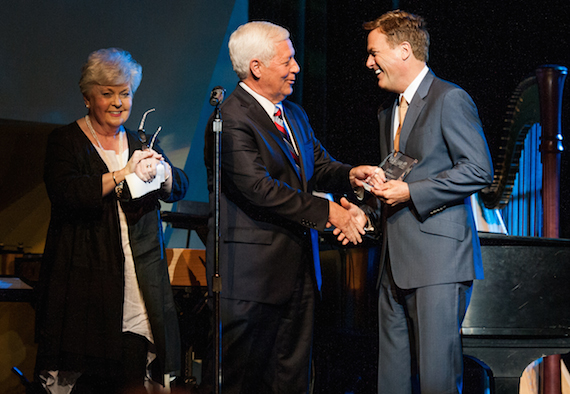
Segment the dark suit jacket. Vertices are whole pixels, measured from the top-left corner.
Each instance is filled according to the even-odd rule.
[[[411,199],[409,203],[388,209],[382,224],[384,231],[384,247],[388,250],[395,283],[402,288],[414,288],[436,284],[458,282],[484,278],[479,242],[468,197],[491,183],[493,177],[492,162],[475,104],[466,92],[457,86],[437,78],[430,70],[420,85],[410,104],[402,127],[400,139],[400,151],[419,160],[405,180],[409,186]],[[393,112],[397,107],[395,102],[391,107],[379,113],[381,153],[383,159],[393,150],[392,127]]]
[[[348,176],[351,167],[335,161],[326,151],[315,137],[306,114],[300,106],[287,101],[283,102],[285,116],[291,128],[300,151],[301,171],[297,173],[289,151],[272,120],[257,101],[239,85],[220,107],[223,122],[222,145],[222,192],[220,204],[220,274],[222,278],[221,296],[226,298],[278,304],[286,302],[292,294],[294,282],[304,261],[312,262],[311,231],[323,230],[328,219],[328,201],[310,194],[318,187],[329,191],[351,192]],[[211,118],[206,130],[205,163],[207,168],[211,210],[207,248],[208,280],[211,280],[214,254],[214,208],[215,197],[213,191],[213,134]]]

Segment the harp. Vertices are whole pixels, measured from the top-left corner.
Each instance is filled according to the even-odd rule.
[[[562,93],[567,67],[555,65],[546,65],[538,68],[533,75],[523,80],[516,88],[509,102],[505,121],[503,142],[499,156],[496,161],[493,185],[480,192],[480,197],[487,209],[502,209],[509,234],[523,236],[543,236],[555,238],[559,237],[559,223],[560,155],[562,151],[561,117]]]

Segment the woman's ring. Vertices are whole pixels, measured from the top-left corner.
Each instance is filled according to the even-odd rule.
[[[146,167],[149,168],[152,166],[149,164],[148,163]]]

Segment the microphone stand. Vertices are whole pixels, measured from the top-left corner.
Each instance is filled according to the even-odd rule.
[[[215,326],[214,331],[214,350],[215,354],[214,361],[214,371],[215,376],[214,385],[214,394],[221,394],[222,376],[221,359],[222,345],[220,295],[222,288],[219,265],[220,237],[220,207],[221,185],[221,145],[222,121],[219,106],[221,99],[215,103],[215,114],[213,122],[213,130],[215,137],[214,150],[215,148],[214,159],[214,182],[215,208],[215,226],[214,249],[214,271],[212,279],[212,287],[214,303]]]

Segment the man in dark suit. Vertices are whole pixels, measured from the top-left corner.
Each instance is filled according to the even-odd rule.
[[[284,99],[291,93],[299,67],[294,57],[294,51],[287,29],[267,22],[251,22],[240,27],[231,36],[229,42],[230,58],[241,82],[220,107],[223,122],[220,218],[220,254],[222,342],[222,389],[224,393],[306,393],[309,387],[310,363],[315,298],[320,284],[317,232],[332,224],[342,243],[360,243],[367,217],[356,207],[343,198],[340,205],[312,194],[315,189],[351,194],[376,168],[371,166],[350,167],[334,160],[315,137],[306,115],[301,107]],[[209,125],[206,131],[205,161],[208,173],[211,213],[214,209],[212,143],[212,131]],[[208,280],[212,275],[214,244],[214,221],[211,214],[207,248]]]
[[[399,11],[392,11],[371,22],[364,23],[364,28],[369,31],[367,42],[368,55],[366,66],[377,74],[379,88],[398,94],[392,105],[379,113],[381,151],[382,159],[396,150],[419,161],[404,180],[372,181],[375,185],[372,191],[381,201],[383,207],[378,227],[383,230],[383,250],[380,274],[379,317],[379,365],[378,392],[387,394],[419,392],[426,394],[456,393],[462,390],[462,353],[460,329],[469,301],[473,280],[483,278],[480,246],[468,196],[491,184],[493,171],[489,152],[475,104],[466,92],[457,86],[437,78],[427,66],[429,37],[421,17]]]

